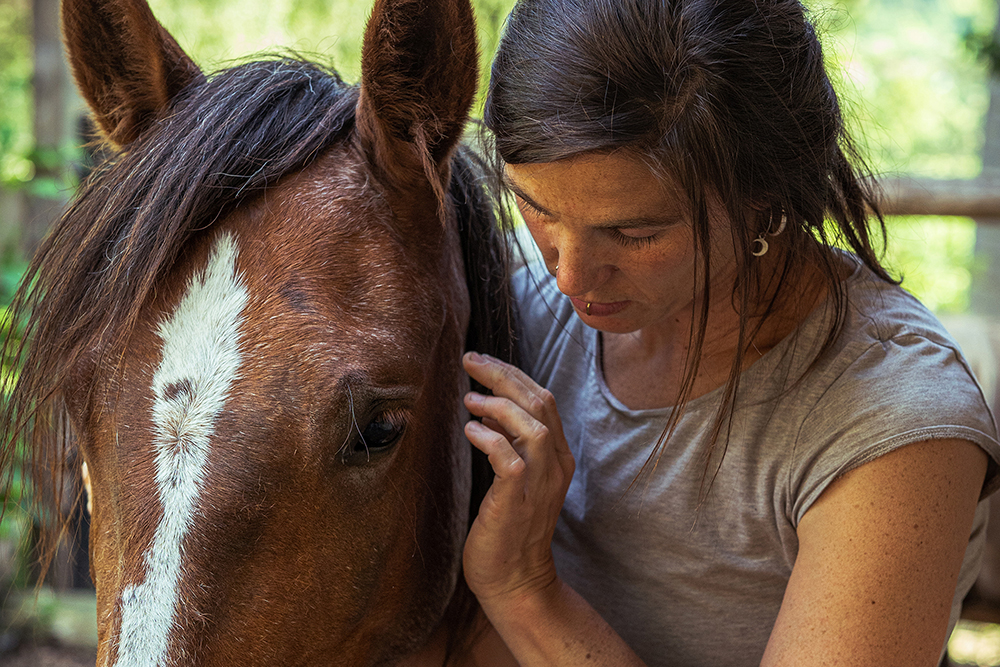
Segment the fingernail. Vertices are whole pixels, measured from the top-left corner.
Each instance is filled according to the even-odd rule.
[[[477,352],[473,351],[468,353],[467,355],[467,359],[473,363],[481,364],[486,362],[485,358]]]
[[[473,404],[478,404],[483,400],[483,396],[476,392],[470,392],[465,395],[466,401]]]

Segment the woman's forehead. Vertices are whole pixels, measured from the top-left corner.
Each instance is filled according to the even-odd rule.
[[[673,179],[656,173],[641,159],[629,153],[618,152],[614,153],[590,153],[548,163],[508,164],[505,168],[505,182],[512,192],[543,213],[556,214],[575,214],[605,212],[609,209],[645,215],[680,214],[690,209],[686,197]]]

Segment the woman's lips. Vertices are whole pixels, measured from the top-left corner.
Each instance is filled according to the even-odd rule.
[[[586,315],[592,317],[604,317],[616,314],[628,306],[629,302],[624,301],[605,303],[591,302],[588,309],[588,302],[584,300],[574,297],[570,297],[574,306],[581,315]]]

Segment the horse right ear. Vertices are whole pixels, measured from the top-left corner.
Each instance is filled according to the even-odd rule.
[[[204,78],[200,70],[156,19],[145,0],[63,0],[61,13],[64,39],[77,86],[94,113],[98,125],[109,140],[119,146],[128,145],[147,129],[185,87]]]
[[[414,174],[426,177],[441,202],[444,197],[444,185],[447,181],[448,159],[461,136],[478,83],[478,51],[475,20],[470,0],[376,0],[365,34],[362,52],[361,92],[357,112],[358,134],[377,165],[395,182],[412,183]]]

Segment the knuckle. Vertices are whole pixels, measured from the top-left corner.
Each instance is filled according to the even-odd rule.
[[[527,410],[534,417],[541,419],[551,414],[548,408],[545,397],[537,394],[532,394],[528,400]]]
[[[508,476],[515,479],[523,477],[527,471],[527,467],[526,463],[522,457],[516,455],[508,464]]]
[[[506,365],[498,365],[497,374],[500,380],[504,382],[511,382],[514,378],[514,374],[512,368]]]
[[[533,439],[543,440],[548,438],[549,433],[549,429],[546,425],[539,422],[537,422],[532,426],[531,433]]]
[[[544,388],[538,393],[538,398],[544,410],[548,413],[552,413],[556,411],[556,400],[554,394],[549,390]]]

